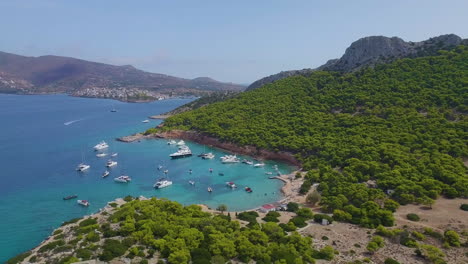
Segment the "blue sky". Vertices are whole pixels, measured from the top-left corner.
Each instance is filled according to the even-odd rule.
[[[249,0],[223,1],[219,0],[166,0],[139,1],[97,0],[62,1],[44,0],[0,0],[0,28],[1,36],[0,51],[35,56],[49,54],[74,57],[119,65],[130,64],[143,70],[190,78],[207,76],[223,81],[229,81],[248,84],[259,78],[285,70],[317,67],[330,59],[340,57],[352,42],[362,37],[372,35],[398,36],[408,41],[419,41],[441,34],[454,33],[464,38],[468,38],[468,0],[443,1],[423,0],[396,0],[388,1],[366,0],[341,1]]]

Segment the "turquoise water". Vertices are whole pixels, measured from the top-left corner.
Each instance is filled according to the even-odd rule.
[[[289,173],[293,168],[285,164],[266,161],[265,168],[256,168],[243,164],[222,164],[218,159],[226,152],[190,142],[186,142],[194,154],[211,151],[217,156],[212,160],[203,160],[195,156],[171,161],[168,155],[176,151],[176,146],[168,145],[166,140],[144,140],[132,143],[116,142],[114,138],[149,129],[160,122],[153,120],[147,124],[140,122],[150,115],[163,113],[190,101],[190,99],[175,99],[142,104],[124,103],[111,100],[78,98],[61,95],[33,96],[0,95],[0,162],[2,169],[0,175],[0,262],[37,245],[65,220],[94,213],[116,198],[128,195],[165,197],[185,204],[202,203],[214,207],[222,203],[226,204],[230,210],[242,210],[256,207],[282,198],[279,190],[282,185],[280,181],[268,179],[267,171],[273,171],[272,166],[277,164],[282,173]],[[92,147],[103,139],[110,144],[109,152],[118,152],[118,166],[113,168],[109,177],[101,178],[107,158],[97,158]],[[156,191],[151,185],[164,174],[156,169],[159,163],[169,170],[168,176],[174,182],[172,186]],[[87,199],[92,204],[87,208],[78,206],[75,200],[63,201],[62,197],[76,193],[79,199]],[[122,173],[132,176],[132,182],[128,184],[115,183],[112,179]],[[83,160],[92,167],[85,173],[77,173],[74,168]],[[225,186],[225,181],[234,181],[239,187],[233,191]],[[248,194],[242,189],[246,186],[252,187],[253,193]],[[118,108],[118,113],[110,113],[112,107]],[[206,191],[208,186],[213,187],[213,194]],[[193,186],[189,184],[189,179],[197,183]],[[225,176],[218,176],[221,171]],[[214,173],[208,172],[211,167]]]

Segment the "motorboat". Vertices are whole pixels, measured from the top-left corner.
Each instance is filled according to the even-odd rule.
[[[263,167],[266,165],[263,163],[257,163],[253,165],[253,166],[257,168]]]
[[[118,156],[118,153],[115,153],[111,154],[111,157],[115,157]]]
[[[149,123],[151,121],[147,120],[143,120],[142,123]]]
[[[95,157],[104,157],[108,155],[107,153],[99,153],[95,155],[97,156]]]
[[[130,177],[125,175],[121,175],[121,176],[114,178],[115,183],[116,182],[123,183],[127,183],[131,181],[131,178]]]
[[[165,179],[162,179],[158,181],[153,185],[154,188],[159,189],[167,187],[171,185],[172,185],[173,182]]]
[[[109,160],[108,160],[106,164],[106,167],[110,167],[109,168],[117,165],[118,164],[117,161]]]
[[[180,146],[185,145],[185,141],[181,140],[178,142],[177,141],[177,145]]]
[[[265,172],[266,175],[272,175],[274,173],[270,172]]]
[[[226,155],[222,157],[221,158],[222,163],[239,163],[240,161],[237,157],[236,155]]]
[[[102,175],[102,179],[103,178],[107,177],[110,173],[107,169]]]
[[[76,170],[80,172],[82,172],[88,170],[90,167],[91,166],[83,163],[82,163],[80,164],[79,164]]]
[[[103,150],[109,147],[107,143],[105,141],[101,141],[101,142],[94,146],[94,150],[96,151]]]
[[[237,188],[237,187],[234,182],[226,182],[226,186],[227,186],[233,189],[236,188]]]
[[[160,170],[164,167],[162,165],[158,165],[157,169]]]
[[[187,146],[182,146],[184,147],[180,147],[178,151],[169,155],[172,159],[174,159],[186,157],[192,156],[192,152],[191,151]]]
[[[164,174],[166,174],[167,175],[169,171],[170,170],[165,169],[167,170],[164,170]]]
[[[211,187],[208,187],[207,190],[210,194],[213,190]]]
[[[64,199],[62,200],[68,200],[73,199],[79,197],[76,195],[70,195],[62,198]]]
[[[242,163],[249,165],[253,165],[253,162],[249,160],[245,159],[244,160],[243,158]]]
[[[171,140],[166,143],[169,145],[174,145],[178,143],[174,140]]]
[[[224,176],[224,173],[220,172],[217,174],[220,176]]]
[[[245,187],[245,191],[249,193],[251,193],[253,190],[249,187]]]
[[[190,180],[189,183],[191,185],[195,185],[195,181]]]
[[[83,206],[87,207],[91,204],[86,200],[77,200],[77,202],[78,204]]]
[[[211,159],[215,158],[215,155],[214,154],[210,152],[211,153],[207,153],[202,156],[202,159]]]

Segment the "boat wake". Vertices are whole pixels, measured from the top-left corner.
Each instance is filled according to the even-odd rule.
[[[63,124],[67,126],[80,121],[83,119],[77,119],[79,120],[74,120],[66,122]]]

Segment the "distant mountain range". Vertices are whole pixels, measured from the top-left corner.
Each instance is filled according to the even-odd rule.
[[[87,61],[75,58],[55,56],[27,57],[4,52],[0,52],[0,93],[29,94],[66,93],[74,96],[112,98],[124,101],[146,101],[173,96],[197,96],[209,94],[216,91],[239,91],[244,90],[245,86],[236,84],[219,82],[210,78],[204,77],[192,79],[186,79],[162,74],[146,72],[129,65],[119,66]]]
[[[334,59],[330,60],[325,64],[315,69],[308,69],[285,71],[257,80],[246,89],[251,90],[281,79],[297,75],[307,75],[314,71],[320,70],[346,72],[354,71],[368,66],[372,66],[382,63],[387,63],[400,58],[409,57],[417,57],[434,55],[440,50],[449,49],[461,44],[468,45],[468,39],[463,39],[456,35],[452,34],[448,34],[432,38],[419,42],[405,42],[402,38],[395,37],[373,36],[362,38],[354,42],[346,50],[344,55],[339,59]]]

